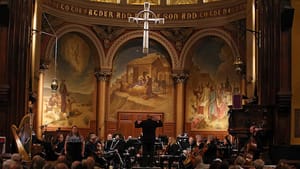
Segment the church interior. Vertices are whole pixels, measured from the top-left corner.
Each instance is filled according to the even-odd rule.
[[[300,79],[299,75],[300,51],[296,44],[300,43],[300,22],[296,22],[300,17],[300,0],[294,0],[21,0],[0,0],[0,152],[3,156],[18,152],[29,162],[34,154],[34,138],[44,143],[59,133],[66,135],[76,126],[83,138],[89,138],[93,132],[100,140],[106,140],[108,135],[121,135],[124,139],[138,138],[145,133],[134,125],[137,120],[145,120],[149,116],[162,121],[163,126],[156,129],[156,138],[173,137],[180,141],[186,138],[200,136],[206,141],[210,138],[216,139],[220,158],[224,156],[224,142],[231,142],[230,155],[239,156],[246,151],[252,125],[260,135],[261,148],[260,157],[266,164],[275,165],[282,160],[291,165],[300,167],[300,123]],[[28,123],[30,131],[29,151],[22,145],[20,132]]]

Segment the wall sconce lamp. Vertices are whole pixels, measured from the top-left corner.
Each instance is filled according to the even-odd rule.
[[[244,64],[242,60],[241,61],[241,57],[236,57],[235,62],[234,60],[233,64],[235,68],[235,71],[240,74],[242,73],[243,69],[243,64]]]
[[[54,70],[55,76],[53,80],[51,82],[51,86],[50,86],[52,91],[55,92],[57,91],[58,87],[58,81],[56,77],[57,67],[57,52],[58,48],[57,43],[58,45],[58,39],[57,35],[52,26],[47,18],[45,14],[43,14],[44,17],[52,32],[52,33],[47,32],[34,29],[31,31],[34,32],[41,34],[44,34],[48,36],[54,37],[55,39],[54,57]]]

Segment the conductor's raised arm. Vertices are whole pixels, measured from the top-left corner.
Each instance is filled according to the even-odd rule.
[[[162,127],[163,125],[162,121],[161,120],[157,120],[157,127]]]

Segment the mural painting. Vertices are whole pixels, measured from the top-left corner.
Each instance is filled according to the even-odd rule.
[[[189,123],[191,123],[191,130],[196,131],[223,131],[228,129],[228,117],[227,113],[228,109],[228,105],[232,105],[232,97],[233,91],[239,90],[239,76],[235,71],[233,65],[234,57],[230,48],[225,41],[220,38],[213,36],[208,36],[201,39],[196,43],[191,51],[191,63],[190,76],[187,85],[187,118]]]
[[[57,67],[56,76],[59,86],[56,92],[51,90],[50,86],[51,82],[55,77],[54,61],[55,62],[54,56],[50,58],[50,64],[49,68],[45,73],[43,104],[43,117],[42,124],[51,127],[69,127],[73,125],[83,128],[88,128],[90,120],[95,118],[93,102],[96,81],[94,75],[95,62],[96,50],[91,41],[85,36],[81,34],[73,32],[74,33],[68,33],[59,38],[58,45]]]
[[[150,43],[150,52],[147,54],[143,54],[141,46],[142,42],[141,39],[135,39],[128,42],[119,49],[117,55],[114,60],[113,69],[110,85],[110,114],[108,115],[109,121],[116,121],[118,111],[126,111],[143,112],[147,111],[156,112],[164,112],[164,121],[174,121],[173,116],[173,103],[174,99],[173,95],[173,81],[171,77],[171,71],[170,58],[168,54],[162,46],[156,42],[151,40]]]

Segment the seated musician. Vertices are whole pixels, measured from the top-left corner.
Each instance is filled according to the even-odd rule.
[[[210,164],[216,157],[217,159],[217,153],[218,149],[217,144],[217,138],[213,136],[209,136],[207,140],[206,144],[203,151],[204,151],[203,162],[207,164]]]
[[[160,162],[161,164],[161,168],[163,168],[163,163],[164,161],[168,161],[168,168],[171,169],[172,165],[174,161],[179,161],[177,162],[182,163],[182,160],[180,160],[181,151],[180,147],[176,142],[175,138],[171,137],[169,137],[168,140],[168,145],[166,146],[165,155],[161,156]]]
[[[262,130],[258,128],[254,125],[251,125],[249,129],[249,139],[246,145],[246,156],[248,156],[249,160],[254,160],[259,159],[260,154],[262,150],[262,146],[261,137],[259,131]]]
[[[115,134],[112,139],[110,144],[109,149],[106,153],[105,158],[108,163],[113,165],[115,167],[113,168],[118,168],[121,163],[122,165],[123,161],[123,155],[125,148],[125,142],[123,137],[119,134]]]
[[[64,146],[65,142],[64,139],[64,135],[61,133],[57,135],[57,138],[54,144],[53,150],[54,148],[54,153],[56,156],[56,158],[64,153]]]
[[[200,150],[201,150],[204,148],[204,144],[205,146],[203,139],[202,141],[202,136],[201,135],[197,135],[195,136],[196,140],[195,147],[196,147]]]
[[[110,132],[107,136],[106,141],[104,143],[104,151],[106,152],[111,150],[111,145],[113,138],[111,133]]]
[[[191,137],[193,136],[189,137],[188,142],[189,144],[187,149],[190,151],[196,146],[196,143],[193,137]]]
[[[81,161],[84,156],[85,143],[83,138],[79,133],[77,126],[73,125],[75,126],[72,126],[72,130],[71,131],[66,137],[64,148],[65,153],[67,157],[70,162],[77,161]]]
[[[85,157],[91,156],[93,157],[97,157],[101,155],[102,147],[101,143],[98,139],[98,138],[95,133],[89,133],[88,140],[85,145]]]
[[[88,141],[86,142],[85,149],[85,157],[93,157],[96,163],[97,162],[100,166],[104,166],[106,161],[103,157],[102,154],[103,154],[102,149],[102,144],[98,138],[95,133],[89,133]]]

